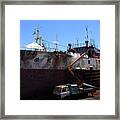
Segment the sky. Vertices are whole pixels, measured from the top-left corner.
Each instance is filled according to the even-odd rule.
[[[39,26],[40,30],[40,35],[44,41],[44,43],[47,47],[48,46],[52,48],[55,48],[55,44],[57,40],[58,45],[58,49],[63,50],[63,51],[67,50],[67,46],[70,42],[75,48],[75,44],[82,45],[83,45],[85,41],[86,31],[86,25],[88,28],[88,38],[91,43],[96,44],[94,45],[98,48],[100,48],[100,21],[98,20],[20,20],[20,46],[22,49],[26,45],[30,43],[35,42],[33,34],[36,28]],[[56,41],[56,37],[57,35],[57,39]]]

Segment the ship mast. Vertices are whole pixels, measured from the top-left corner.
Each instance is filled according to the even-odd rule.
[[[95,41],[93,37],[93,33],[94,32],[90,31],[91,35],[90,42],[93,47],[95,47]]]
[[[36,30],[36,38],[35,39],[37,44],[41,46],[42,46],[42,37],[40,35],[40,29],[39,24]]]
[[[88,46],[89,41],[88,32],[88,26],[86,26],[85,31],[86,33],[85,38],[85,42],[87,48]]]
[[[56,33],[56,40],[54,41],[55,47],[55,51],[58,51],[58,35]]]
[[[34,33],[33,33],[35,41],[36,44],[37,42],[37,45],[35,47],[37,46],[39,48],[34,48],[39,50],[41,51],[44,51],[45,49],[45,47],[42,41],[42,36],[40,34],[40,30],[41,26],[40,28],[38,24],[38,27],[36,28],[35,29]]]

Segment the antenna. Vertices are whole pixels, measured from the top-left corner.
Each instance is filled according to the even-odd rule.
[[[93,45],[95,48],[95,40],[93,38],[93,32],[91,31],[90,30],[91,36],[90,42],[92,46]]]
[[[95,44],[95,40],[93,38],[93,44],[94,48],[96,45]]]
[[[32,35],[36,36],[34,38],[36,43],[42,46],[42,37],[40,35],[40,29],[43,27],[39,26],[39,23],[35,29],[34,28],[34,33]]]
[[[88,46],[89,39],[88,34],[88,25],[86,25],[85,30],[85,42],[87,48]]]
[[[88,40],[89,42],[88,31],[88,26],[87,24],[85,30],[86,34],[85,36],[87,42]]]
[[[58,51],[58,35],[56,33],[56,40],[54,41],[55,47],[55,51]]]
[[[78,38],[76,38],[77,42],[75,45],[75,47],[79,47],[79,43]]]

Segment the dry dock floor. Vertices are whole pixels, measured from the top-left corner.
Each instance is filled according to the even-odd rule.
[[[97,90],[93,95],[93,97],[90,93],[89,96],[89,97],[82,100],[100,100],[100,90]]]

